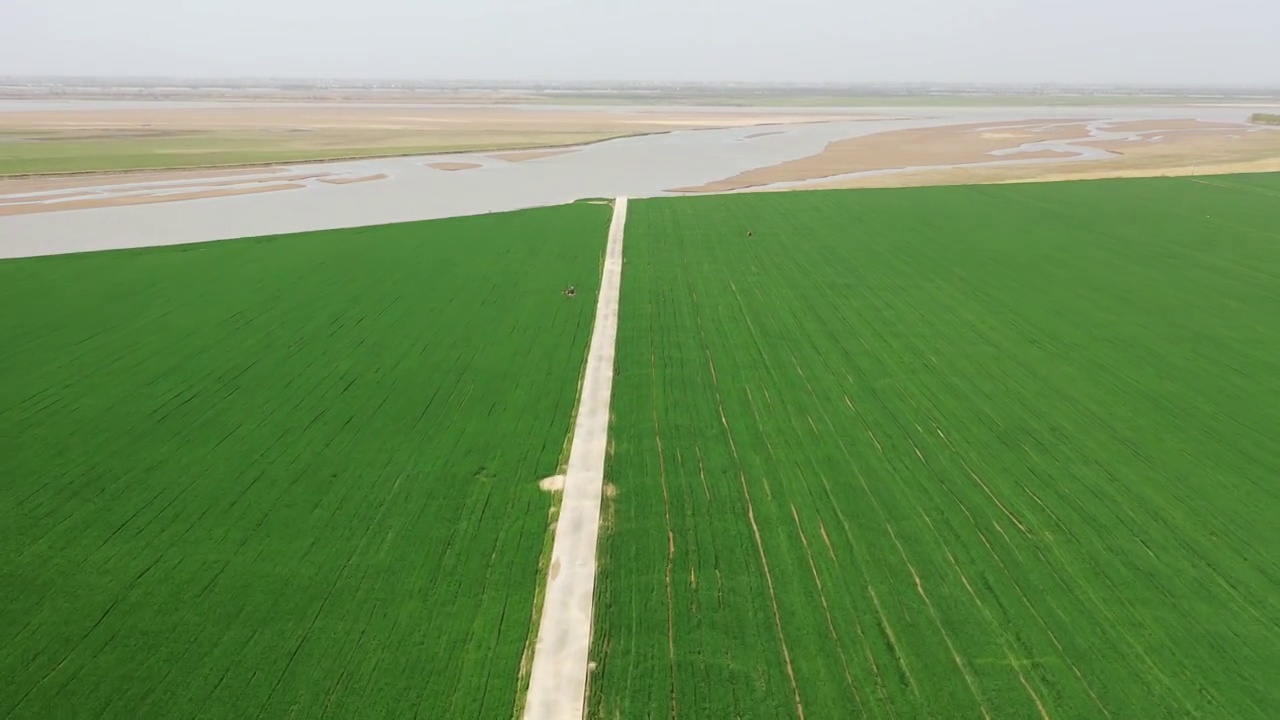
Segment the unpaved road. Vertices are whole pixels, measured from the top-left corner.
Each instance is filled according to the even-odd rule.
[[[627,198],[620,197],[615,200],[613,218],[610,226],[595,321],[571,445],[563,496],[555,533],[544,601],[531,670],[530,684],[523,716],[524,720],[576,720],[583,717],[592,625],[596,556],[617,329],[623,243]]]

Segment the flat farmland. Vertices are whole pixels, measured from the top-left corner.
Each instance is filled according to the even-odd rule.
[[[0,623],[0,718],[297,717],[511,717],[514,713],[553,498],[538,486],[562,461],[590,332],[610,210],[606,206],[581,204],[507,214],[199,245],[0,262]],[[559,292],[571,282],[580,290],[572,301]]]
[[[596,718],[1275,718],[1280,710],[1280,418],[1280,175],[720,196],[632,202],[628,228],[607,481],[616,489],[603,514],[589,708]]]
[[[612,138],[685,129],[748,126],[771,123],[845,119],[849,116],[828,111],[778,112],[747,108],[724,108],[711,112],[695,109],[523,107],[492,105],[479,107],[401,106],[313,103],[285,105],[226,102],[193,107],[157,102],[149,105],[116,108],[109,103],[89,103],[84,107],[55,110],[44,109],[0,111],[0,175],[64,173],[228,166],[468,151],[572,146]]]

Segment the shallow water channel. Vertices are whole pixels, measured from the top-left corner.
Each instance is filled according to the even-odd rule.
[[[246,188],[273,176],[326,173],[350,179],[385,174],[386,179],[332,185],[311,177],[295,181],[305,187],[274,192],[157,203],[0,216],[0,258],[194,242],[485,213],[567,202],[586,197],[650,197],[666,195],[670,188],[696,186],[757,168],[816,154],[832,141],[878,132],[949,124],[1053,118],[1126,120],[1172,118],[1242,121],[1250,114],[1249,108],[1161,107],[982,108],[850,108],[848,113],[862,117],[873,114],[892,119],[742,127],[712,130],[690,130],[607,141],[540,159],[512,162],[486,152],[304,164],[273,172],[246,170],[242,176],[179,181],[183,192]],[[155,193],[157,182],[136,185],[115,185],[27,194],[21,201],[58,203],[72,191],[92,197]],[[434,162],[472,163],[480,167],[455,172],[429,167]],[[991,163],[1024,162],[1011,150],[992,155]],[[1024,149],[1080,148],[1051,142]],[[0,113],[14,109],[12,104],[0,104]],[[1077,161],[1082,157],[1063,157],[1059,162]],[[804,182],[777,185],[802,188]]]

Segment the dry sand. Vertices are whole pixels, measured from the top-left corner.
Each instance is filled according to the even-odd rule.
[[[311,106],[258,106],[227,102],[224,106],[197,108],[100,108],[59,110],[7,111],[0,114],[0,132],[22,142],[23,167],[40,168],[45,157],[65,167],[67,157],[79,158],[84,169],[142,162],[156,166],[225,165],[464,151],[505,150],[536,150],[556,146],[571,146],[615,137],[685,129],[747,126],[788,122],[822,122],[850,118],[847,114],[819,111],[783,113],[747,108],[725,108],[712,111],[684,108],[655,110],[630,108],[429,107]]]
[[[349,180],[338,178],[327,180],[322,177],[328,173],[297,173],[286,175],[269,175],[265,177],[247,176],[236,179],[201,181],[193,179],[188,182],[170,182],[124,187],[115,192],[109,189],[101,192],[65,191],[31,197],[0,194],[0,207],[8,207],[2,214],[8,215],[115,206],[145,204],[180,200],[248,194],[276,189],[288,189],[302,186],[292,184],[317,178],[324,182],[357,182],[365,178]],[[197,192],[176,193],[172,191],[194,188]],[[55,199],[59,202],[39,202]],[[87,198],[78,201],[72,198]],[[119,185],[106,185],[111,188]]]
[[[184,108],[163,107],[149,108],[10,111],[0,114],[0,129],[9,132],[57,131],[62,139],[139,139],[188,136],[210,130],[276,130],[283,136],[334,129],[415,130],[455,128],[461,126],[471,129],[519,129],[604,131],[685,127],[730,127],[784,123],[884,119],[878,116],[859,117],[816,110],[793,113],[779,113],[750,108],[727,108],[708,111],[675,107],[661,110],[624,108],[605,109],[492,107],[419,107],[304,106],[252,106],[230,103],[222,107]]]
[[[482,167],[481,164],[466,162],[430,162],[425,165],[434,169],[444,171],[460,171],[474,169]]]
[[[46,194],[39,196],[39,200],[63,200],[81,197],[93,197],[96,193],[81,191],[67,191]],[[17,197],[0,195],[0,205],[6,205],[27,204],[32,202],[32,198],[19,196]]]
[[[1236,132],[1213,129],[1188,130],[1161,135],[1159,141],[1086,141],[1081,143],[1122,154],[1114,158],[1065,163],[1049,163],[1025,165],[918,170],[815,184],[812,188],[854,188],[1025,182],[1041,182],[1130,177],[1179,176],[1280,171],[1280,130],[1257,130],[1248,133],[1243,126],[1231,126]]]
[[[206,182],[194,181],[188,182],[166,183],[162,185],[142,185],[137,188],[140,190],[150,190],[157,193],[177,189],[200,188],[200,189],[246,185],[289,182],[296,182],[320,178],[328,173],[298,173],[295,174],[261,177],[248,176],[236,179],[220,180],[214,180]]]
[[[319,181],[328,184],[341,185],[374,181],[386,179],[390,176],[384,173],[380,173],[357,177],[343,177],[319,178]]]
[[[265,167],[241,168],[155,171],[140,171],[13,177],[0,177],[0,195],[93,187],[151,182],[166,182],[178,180],[193,180],[252,175],[261,175],[283,172],[285,167]]]
[[[551,492],[560,492],[564,490],[565,479],[565,475],[554,475],[539,481],[539,488],[544,491]]]
[[[557,522],[523,718],[527,720],[580,720],[584,715],[593,609],[597,541],[599,532],[614,364],[627,199],[619,196],[616,201],[607,244],[595,320],[574,428],[560,511]]]
[[[901,130],[851,138],[831,143],[819,154],[767,167],[754,169],[726,179],[690,188],[677,188],[672,191],[694,193],[721,192],[786,182],[805,181],[850,173],[917,166],[979,163],[1002,159],[1038,159],[1063,157],[1061,152],[1051,150],[1030,152],[998,158],[987,153],[1031,142],[1088,138],[1087,121],[1069,122],[1047,120],[1010,123],[986,123]]]
[[[39,168],[44,157],[51,166],[65,167],[65,157],[81,158],[80,167],[104,167],[137,164],[190,169],[154,170],[0,177],[0,197],[37,192],[95,190],[113,185],[258,176],[297,170],[296,163],[308,160],[503,150],[495,155],[508,162],[524,162],[578,151],[583,144],[615,137],[689,129],[854,119],[843,113],[819,111],[790,112],[745,108],[700,109],[473,107],[270,105],[226,104],[200,108],[99,106],[83,109],[12,111],[0,112],[0,133],[21,143],[23,162],[8,167]],[[42,204],[7,202],[7,214],[188,200],[186,195],[168,194],[147,199],[116,197],[105,191],[102,196]],[[427,163],[436,170],[457,171],[482,167],[461,158],[456,162]],[[378,178],[320,180],[327,183],[368,182]]]
[[[232,188],[160,195],[144,195],[76,200],[47,204],[9,205],[0,206],[0,216],[118,206],[147,204],[183,200],[191,200],[252,194],[306,188],[304,184],[290,183],[259,187],[239,188]]]

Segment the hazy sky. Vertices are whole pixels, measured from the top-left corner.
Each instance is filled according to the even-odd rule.
[[[1280,85],[1280,0],[1072,0],[735,0],[133,0],[0,0],[0,74],[369,77],[426,79],[1068,82],[1158,82]]]

